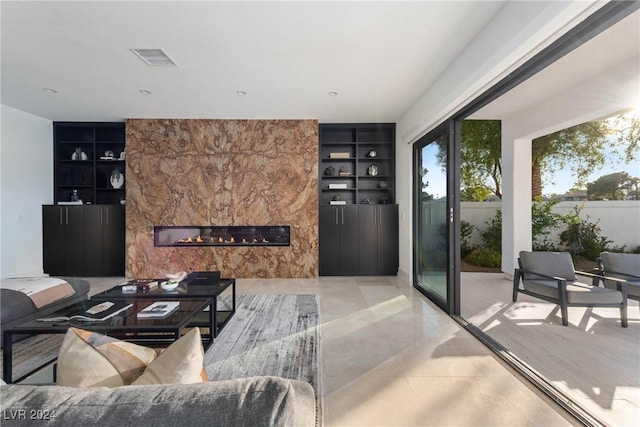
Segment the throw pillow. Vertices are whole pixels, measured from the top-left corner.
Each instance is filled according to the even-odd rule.
[[[67,332],[61,346],[58,359],[57,384],[62,386],[81,387],[115,387],[129,384],[143,373],[148,364],[155,360],[157,354],[155,350],[123,341],[97,333],[71,327]]]
[[[166,384],[172,384],[176,383],[185,384],[204,382],[208,380],[204,366],[204,352],[201,340],[200,330],[196,327],[183,336],[165,350],[153,361],[148,365],[143,374],[134,381],[131,385]]]

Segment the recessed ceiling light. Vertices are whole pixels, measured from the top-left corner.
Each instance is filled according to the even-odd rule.
[[[247,94],[247,92],[245,91],[240,90],[236,91],[236,94],[240,96],[248,95]]]
[[[140,91],[139,89],[139,93],[143,94],[144,95],[150,95],[153,93],[150,91],[145,89],[141,89]]]
[[[162,49],[129,49],[134,53],[149,66],[177,66],[177,63]]]
[[[328,95],[331,96],[337,96],[338,94],[339,93],[335,91],[332,91],[328,92]]]
[[[57,90],[50,88],[45,87],[44,89],[43,87],[43,90],[49,93],[50,93],[54,94],[58,92]]]

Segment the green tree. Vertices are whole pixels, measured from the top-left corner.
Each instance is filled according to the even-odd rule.
[[[554,171],[571,166],[575,172],[578,186],[584,186],[587,175],[612,158],[605,158],[607,150],[614,153],[626,162],[636,159],[640,154],[640,119],[629,114],[622,114],[609,119],[585,123],[544,136],[532,140],[532,196],[534,200],[542,196],[542,175],[544,171],[552,177]],[[461,139],[461,186],[462,200],[484,200],[488,194],[494,194],[501,198],[502,184],[501,143],[501,122],[494,120],[466,120],[462,122]]]
[[[492,194],[502,197],[501,135],[501,122],[497,120],[464,120],[461,127],[461,193],[463,201],[482,201]]]
[[[599,177],[599,178],[592,182],[587,184],[587,195],[590,200],[600,200],[604,199],[609,200],[623,200],[628,192],[632,190],[633,186],[637,181],[626,172],[618,172]]]

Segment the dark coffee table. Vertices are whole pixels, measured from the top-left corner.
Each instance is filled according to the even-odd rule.
[[[100,333],[138,344],[153,347],[166,347],[179,338],[182,334],[183,330],[191,325],[194,319],[208,307],[212,306],[214,300],[210,297],[202,298],[179,299],[164,295],[162,301],[180,301],[180,307],[165,318],[153,319],[146,318],[142,319],[137,318],[137,313],[152,303],[150,299],[130,298],[119,299],[134,305],[128,311],[103,322],[84,322],[80,321],[54,322],[41,322],[34,320],[10,328],[3,331],[3,380],[8,383],[13,382],[12,373],[12,335],[65,334],[71,326]],[[58,311],[46,317],[67,316],[84,312],[89,308],[103,301],[101,300],[87,300],[80,302],[76,305]],[[213,342],[213,336],[210,332],[202,335],[203,346],[206,350]],[[208,321],[204,326],[208,327],[210,331],[214,330],[214,314],[212,310],[206,313]]]
[[[190,299],[209,298],[213,299],[210,309],[213,313],[214,322],[213,337],[217,337],[220,332],[233,316],[236,310],[236,283],[234,278],[220,278],[219,272],[192,272],[179,285],[176,289],[169,291],[163,289],[159,286],[151,291],[143,292],[123,292],[121,285],[92,296],[91,300],[151,299]],[[190,325],[201,327],[208,326],[207,309],[194,319]],[[218,305],[226,303],[227,307],[221,309]],[[157,279],[159,283],[166,279]]]

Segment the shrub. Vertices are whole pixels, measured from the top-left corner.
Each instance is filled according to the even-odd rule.
[[[471,245],[471,238],[474,231],[478,228],[467,221],[461,220],[460,225],[460,240],[461,256],[464,258],[475,249],[475,245]]]
[[[588,215],[584,220],[580,216],[581,207],[576,206],[573,213],[568,214],[564,217],[568,227],[560,235],[561,243],[566,246],[567,250],[574,255],[583,256],[591,260],[596,260],[599,256],[601,252],[609,250],[614,251],[620,251],[625,249],[620,247],[610,248],[609,244],[613,242],[605,237],[600,235],[601,230],[597,225],[599,221],[594,223],[589,221],[590,217]]]
[[[493,250],[489,248],[477,248],[470,253],[466,258],[469,263],[477,266],[486,267],[501,267],[501,253],[497,251]]]
[[[495,216],[485,223],[489,226],[485,231],[479,232],[485,247],[499,253],[501,252],[502,232],[502,214],[500,209],[498,209]]]
[[[549,238],[549,234],[553,231],[560,228],[564,222],[564,218],[562,215],[552,212],[553,207],[559,201],[549,201],[545,202],[538,198],[532,205],[532,245],[534,251],[558,251],[557,244]]]

